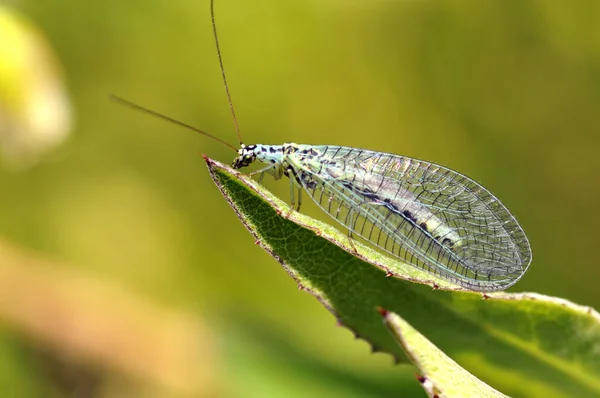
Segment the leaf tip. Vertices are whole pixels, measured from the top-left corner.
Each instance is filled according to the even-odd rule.
[[[388,312],[386,309],[380,306],[377,306],[376,309],[382,317],[387,318]]]
[[[415,374],[417,380],[423,387],[428,396],[432,398],[440,398],[440,395],[435,387],[434,383],[431,380],[424,376],[419,374]]]

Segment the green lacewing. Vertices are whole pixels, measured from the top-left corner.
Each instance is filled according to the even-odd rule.
[[[220,68],[230,109],[240,144],[239,149],[217,137],[184,123],[117,97],[114,100],[133,108],[198,132],[227,146],[237,153],[232,165],[233,169],[242,169],[257,161],[267,165],[256,172],[262,177],[267,173],[278,179],[287,176],[292,186],[292,209],[295,205],[294,190],[298,192],[297,211],[304,191],[326,213],[348,230],[350,237],[358,236],[387,254],[470,290],[485,292],[506,289],[518,281],[528,269],[532,256],[529,242],[521,226],[499,199],[483,186],[466,176],[451,169],[431,162],[393,154],[341,146],[296,144],[270,145],[261,144],[243,145],[224,69],[214,15],[214,0],[210,0],[211,18]]]

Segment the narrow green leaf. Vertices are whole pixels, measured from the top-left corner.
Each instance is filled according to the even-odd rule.
[[[381,322],[377,306],[399,314],[443,351],[480,379],[511,396],[578,397],[600,397],[600,315],[591,308],[576,305],[565,300],[534,294],[517,294],[497,293],[485,295],[463,291],[405,264],[390,259],[355,241],[356,254],[347,236],[329,225],[294,212],[287,217],[289,207],[250,178],[206,157],[210,173],[217,186],[243,223],[261,246],[271,254],[303,288],[315,296],[344,325],[369,342],[375,350],[389,353],[400,360],[405,358],[400,348]],[[386,272],[397,276],[386,278]]]
[[[462,398],[472,397],[477,398],[483,398],[506,397],[469,373],[440,350],[397,314],[381,309],[379,313],[383,315],[386,325],[401,346],[408,357],[421,373],[419,380],[429,397]]]

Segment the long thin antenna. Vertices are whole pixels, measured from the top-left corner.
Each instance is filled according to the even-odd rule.
[[[229,105],[230,110],[232,115],[233,121],[237,136],[241,146],[244,146],[241,136],[240,131],[235,112],[231,97],[230,92],[227,81],[224,67],[220,48],[219,43],[216,25],[215,19],[214,6],[214,0],[210,1],[211,16],[213,31],[220,68],[225,89]]]
[[[185,123],[139,105],[114,95],[111,95],[111,100],[122,105],[141,112],[175,124],[192,131],[199,133],[212,139],[230,148],[237,153],[238,150],[232,145],[213,135]]]

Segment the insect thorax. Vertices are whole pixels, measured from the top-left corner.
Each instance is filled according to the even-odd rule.
[[[249,166],[256,161],[269,165],[264,170],[272,168],[275,169],[271,174],[277,179],[284,175],[294,179],[300,186],[309,187],[314,187],[314,180],[309,172],[307,172],[306,167],[311,168],[312,162],[319,158],[319,152],[315,151],[312,146],[292,143],[286,143],[282,145],[271,145],[257,144],[242,146],[238,151],[238,155],[233,162],[233,168],[238,169]]]
[[[238,156],[233,160],[232,167],[235,169],[246,167],[257,161],[268,164],[279,165],[284,166],[287,155],[289,155],[299,151],[301,146],[291,143],[280,145],[269,145],[259,144],[243,145],[238,151]]]

